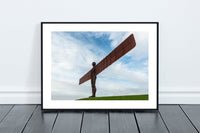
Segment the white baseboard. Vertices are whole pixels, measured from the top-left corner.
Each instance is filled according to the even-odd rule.
[[[34,93],[34,91],[32,92],[0,92],[0,104],[40,104],[41,102],[41,93],[36,91]]]
[[[200,104],[200,90],[195,89],[188,91],[186,89],[182,90],[179,89],[179,90],[168,91],[169,89],[166,91],[163,90],[159,92],[159,104]],[[41,92],[39,91],[0,91],[0,104],[40,104],[41,102]]]
[[[199,87],[160,87],[159,96],[159,103],[162,104],[200,104],[200,91]]]
[[[159,95],[159,103],[162,104],[200,104],[200,92],[160,92]]]

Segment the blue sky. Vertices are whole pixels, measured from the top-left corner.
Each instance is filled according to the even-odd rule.
[[[52,97],[53,100],[73,100],[85,97],[91,96],[91,91],[90,80],[78,86],[78,82],[81,77],[92,68],[91,64],[94,60],[97,64],[100,61],[116,47],[126,38],[132,33],[133,33],[136,41],[136,47],[129,52],[114,63],[102,72],[97,76],[97,81],[96,85],[97,89],[97,96],[123,95],[144,94],[148,93],[148,33],[146,32],[52,32]]]

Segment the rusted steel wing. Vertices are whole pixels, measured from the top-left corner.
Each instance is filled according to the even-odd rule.
[[[132,34],[128,37],[118,46],[110,53],[95,66],[95,73],[96,75],[100,73],[109,66],[117,60],[128,52],[136,46],[136,44],[133,34]],[[86,73],[83,77],[81,77],[79,81],[79,85],[89,80],[90,78],[91,80],[91,69],[90,71]]]

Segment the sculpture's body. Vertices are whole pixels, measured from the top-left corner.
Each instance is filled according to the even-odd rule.
[[[92,64],[93,67],[91,71],[91,80],[92,92],[92,96],[89,97],[95,97],[96,95],[96,87],[95,82],[96,84],[96,79],[95,68],[96,64],[94,61]]]
[[[92,96],[90,97],[95,97],[96,95],[96,88],[95,84],[96,80],[96,75],[103,71],[105,69],[117,60],[128,52],[136,46],[135,39],[132,33],[128,38],[127,38],[117,47],[103,59],[96,65],[96,63],[94,62],[92,63],[93,67],[90,71],[83,76],[79,81],[79,85],[89,80],[90,79],[91,79],[92,91]]]

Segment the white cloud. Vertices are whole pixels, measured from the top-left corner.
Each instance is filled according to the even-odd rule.
[[[148,76],[145,72],[141,71],[135,70],[134,71],[129,69],[128,67],[120,62],[117,62],[113,64],[101,73],[100,75],[109,79],[110,77],[110,79],[114,78],[117,79],[121,80],[120,79],[124,81],[129,81],[129,83],[133,83],[128,87],[140,88],[142,87],[143,88],[147,88],[148,84]],[[119,85],[115,85],[119,88],[122,86]],[[120,83],[118,84],[123,84],[121,83]],[[124,86],[129,86],[127,85],[126,85]],[[124,82],[126,83],[128,82]],[[115,84],[117,84],[116,82]]]
[[[76,83],[71,83],[67,81],[62,81],[54,80],[53,78],[52,83],[52,99],[55,100],[72,100],[88,97],[90,94],[90,90],[88,86],[88,85],[79,86],[78,87]]]
[[[66,80],[67,77],[72,78],[72,77],[78,79],[82,76],[80,73],[83,74],[90,69],[92,65],[90,64],[94,61],[102,59],[101,58],[93,53],[90,49],[96,49],[96,51],[101,51],[99,52],[104,53],[102,50],[97,48],[90,44],[84,44],[78,40],[75,39],[66,34],[62,33],[58,34],[54,34],[52,38],[52,61],[53,59],[52,66],[52,72],[58,75],[60,80]]]

